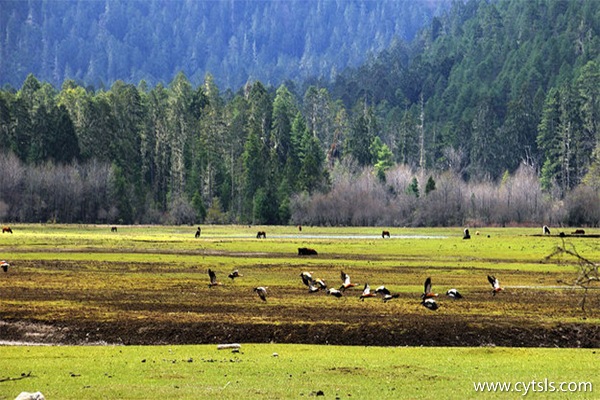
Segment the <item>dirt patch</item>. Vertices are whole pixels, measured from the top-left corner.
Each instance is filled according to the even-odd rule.
[[[600,345],[600,327],[596,325],[580,324],[560,324],[552,327],[532,326],[515,326],[501,325],[490,322],[475,324],[465,320],[446,321],[440,326],[439,319],[423,318],[399,324],[391,324],[382,329],[375,324],[363,324],[355,326],[337,326],[330,324],[280,324],[190,323],[149,324],[141,322],[126,322],[94,323],[86,322],[54,325],[23,321],[4,321],[0,323],[0,336],[7,342],[16,342],[24,344],[89,345],[113,344],[118,345],[208,344],[237,342],[244,343],[289,343],[376,346],[496,346],[519,347],[573,347],[592,348]]]

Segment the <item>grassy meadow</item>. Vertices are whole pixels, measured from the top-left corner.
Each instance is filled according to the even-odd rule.
[[[187,346],[105,346],[3,347],[0,357],[3,367],[0,377],[32,374],[28,378],[0,383],[0,399],[12,399],[21,391],[40,391],[49,399],[187,399],[210,398],[228,399],[259,398],[269,399],[298,398],[312,398],[321,390],[326,398],[354,399],[397,398],[414,399],[519,398],[524,395],[524,387],[518,387],[511,392],[476,392],[473,384],[479,382],[505,382],[513,384],[535,382],[591,382],[593,391],[599,383],[596,366],[600,360],[600,352],[590,349],[470,348],[403,347],[399,348],[278,344],[243,345],[239,354],[208,345]],[[594,397],[594,392],[579,390],[572,392],[549,392],[536,385],[528,394],[528,398],[554,398],[587,399]]]
[[[576,275],[578,261],[568,256],[544,259],[564,243],[594,263],[600,261],[600,239],[543,237],[539,228],[471,228],[472,240],[462,240],[462,228],[389,228],[391,239],[381,239],[381,228],[349,228],[245,226],[202,226],[202,237],[194,239],[195,227],[119,226],[116,234],[107,226],[41,225],[12,225],[14,234],[0,234],[0,258],[12,264],[7,274],[0,272],[0,332],[12,332],[23,325],[44,326],[33,334],[23,334],[22,340],[50,344],[68,342],[69,326],[80,335],[74,345],[36,346],[0,345],[0,399],[13,399],[21,391],[42,391],[47,399],[248,398],[303,398],[324,394],[326,398],[373,398],[379,395],[394,398],[515,398],[524,395],[525,385],[508,393],[476,393],[473,382],[545,382],[546,387],[534,386],[526,395],[541,398],[591,398],[589,391],[551,392],[547,382],[596,382],[595,366],[600,360],[597,338],[560,338],[562,326],[597,326],[600,322],[600,303],[597,291],[590,292],[587,314],[580,310],[581,291],[569,288]],[[358,300],[363,287],[348,290],[340,300],[322,293],[308,294],[298,274],[308,270],[334,287],[340,285],[340,270],[346,271],[358,284],[384,285],[400,297],[384,304],[380,299]],[[440,310],[433,312],[419,305],[425,277],[432,276],[434,289],[439,295]],[[556,347],[592,347],[588,349],[519,347],[519,343],[538,345],[526,336],[539,330],[546,336],[557,331]],[[497,275],[505,291],[492,297],[486,275]],[[456,336],[459,344],[464,336],[478,347],[446,347],[446,338]],[[240,353],[217,349],[217,343],[241,342]],[[251,289],[257,286],[268,286],[268,300],[262,303]],[[451,302],[443,293],[455,286],[466,298]],[[223,286],[209,288],[206,270],[213,269]],[[319,256],[298,257],[297,247],[315,248]],[[516,347],[504,347],[515,329],[522,329]],[[235,268],[245,275],[231,282],[226,275]],[[542,338],[539,346],[552,347],[554,342]],[[258,230],[267,232],[267,239],[255,239]],[[451,331],[459,326],[473,331],[466,333]],[[187,332],[176,340],[179,328]],[[48,326],[60,327],[47,334]]]

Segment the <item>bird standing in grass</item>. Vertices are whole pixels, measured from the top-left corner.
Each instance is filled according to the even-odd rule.
[[[309,286],[312,281],[312,273],[310,272],[305,271],[300,273],[300,276],[304,284],[304,285]]]
[[[422,300],[421,304],[425,307],[429,309],[434,311],[438,309],[439,307],[437,303],[434,298],[426,298]]]
[[[210,278],[209,288],[213,287],[214,286],[220,286],[223,284],[217,280],[215,272],[210,269],[208,269],[209,278]]]
[[[261,300],[266,301],[267,292],[267,288],[265,287],[257,287],[252,290],[257,293]]]
[[[1,262],[0,260],[0,265],[5,273],[7,272],[9,267],[10,267],[10,264],[4,260],[2,260]]]
[[[453,289],[449,289],[446,293],[447,296],[451,298],[457,300],[457,299],[461,299],[464,297],[456,290],[458,289],[451,288]]]
[[[375,290],[375,293],[381,295],[384,302],[386,302],[394,298],[398,298],[399,294],[398,293],[392,294],[386,287],[382,285]]]
[[[492,295],[494,296],[501,291],[504,290],[501,286],[500,288],[500,284],[497,278],[495,278],[495,276],[488,275],[488,280],[492,286]]]

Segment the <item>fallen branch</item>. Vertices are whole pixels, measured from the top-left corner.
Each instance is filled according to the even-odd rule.
[[[16,381],[32,377],[31,372],[31,370],[28,374],[22,373],[20,377],[14,377],[0,378],[0,382],[15,381]]]

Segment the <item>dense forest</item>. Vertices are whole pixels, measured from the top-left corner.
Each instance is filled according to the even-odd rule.
[[[58,88],[29,74],[18,90],[0,90],[0,188],[0,219],[34,221],[137,223],[238,223],[420,226],[505,224],[600,225],[600,3],[550,0],[460,1],[438,16],[410,42],[399,40],[361,66],[345,70],[331,80],[288,81],[274,86],[254,80],[235,90],[221,91],[210,72],[198,86],[182,71],[167,84],[117,80],[108,88],[97,88],[68,79]]]
[[[214,1],[152,0],[11,0],[2,2],[0,17],[0,85],[7,83],[19,87],[29,73],[59,88],[68,78],[98,88],[109,87],[118,80],[134,83],[144,80],[150,85],[170,82],[178,72],[184,72],[194,85],[202,84],[206,73],[211,73],[221,89],[237,89],[249,81],[259,80],[268,85],[276,85],[288,78],[302,79],[317,77],[328,79],[347,67],[361,65],[368,55],[382,51],[394,40],[410,41],[421,27],[441,11],[448,8],[450,0],[399,1],[395,0],[321,0],[251,1],[229,0]]]

